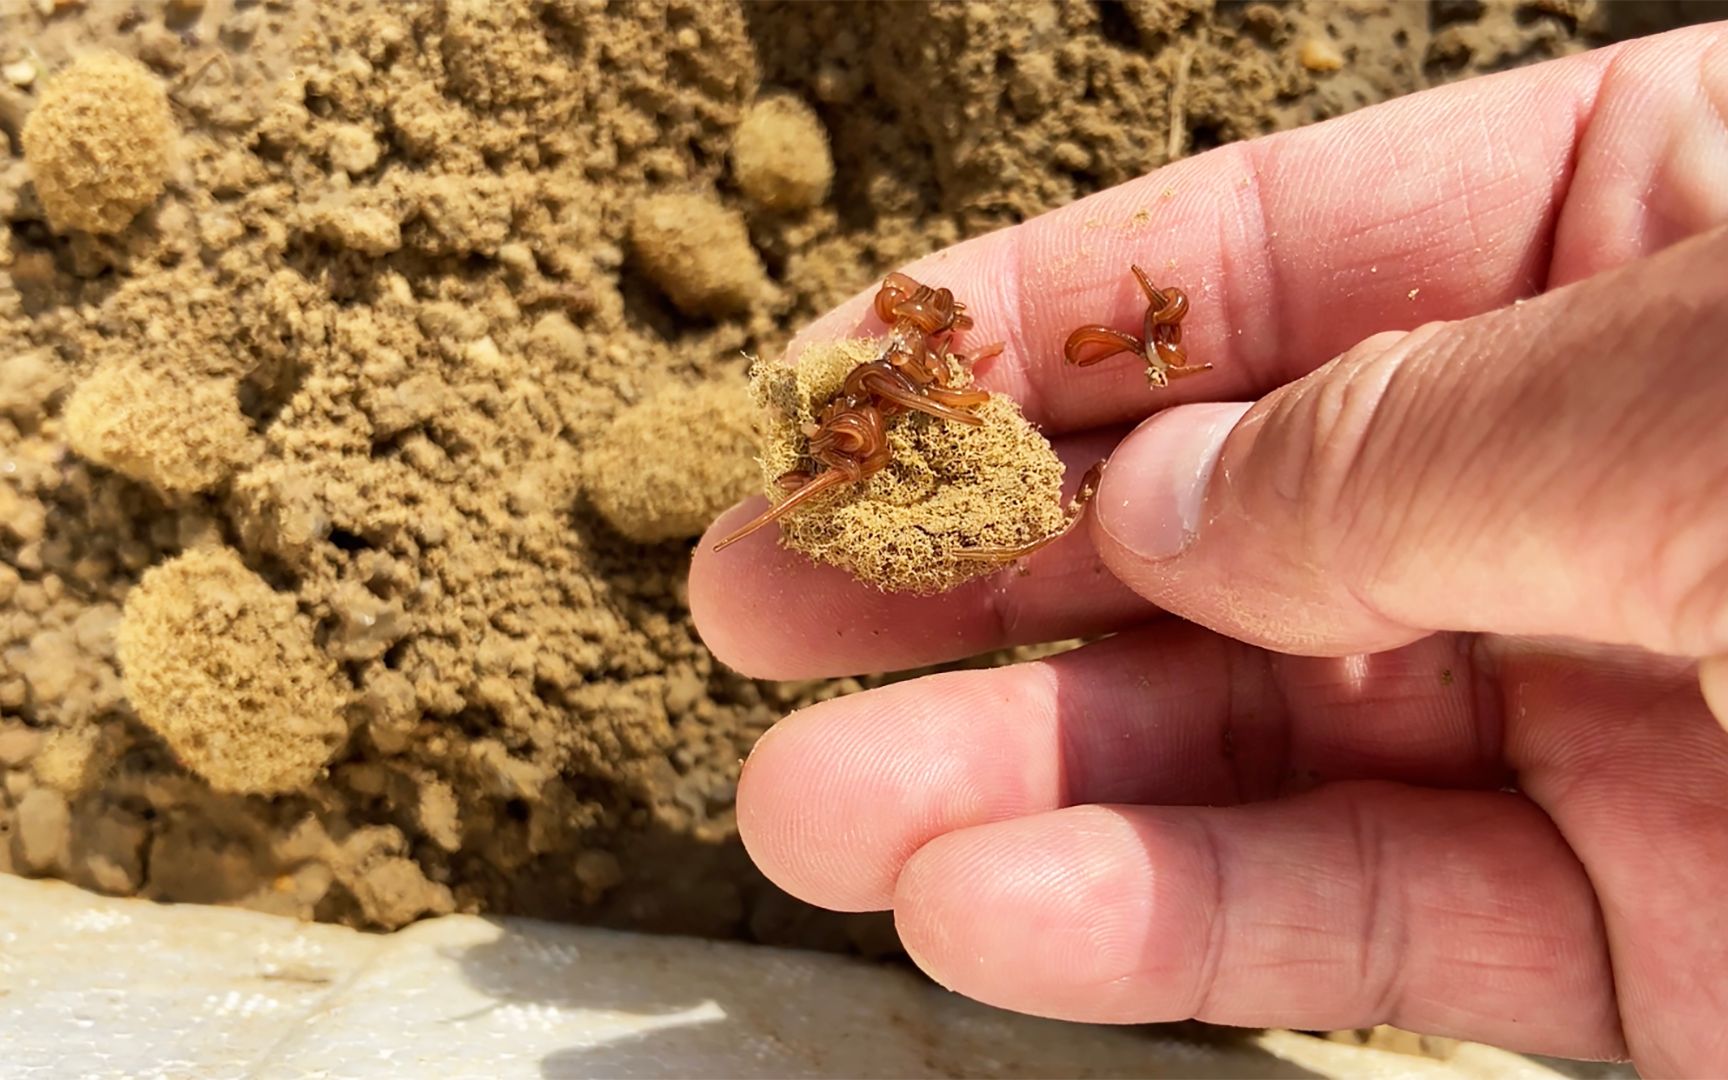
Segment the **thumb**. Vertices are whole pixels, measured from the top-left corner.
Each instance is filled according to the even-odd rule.
[[[1378,336],[1253,405],[1191,405],[1168,409],[1142,424],[1114,451],[1099,486],[1093,532],[1110,570],[1159,606],[1234,637],[1285,652],[1338,655],[1393,648],[1437,629],[1570,636],[1691,656],[1728,654],[1728,273],[1728,231],[1717,230],[1630,265],[1473,319]]]

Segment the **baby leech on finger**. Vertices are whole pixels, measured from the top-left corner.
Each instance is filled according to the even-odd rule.
[[[1175,285],[1159,290],[1141,267],[1132,264],[1131,269],[1148,300],[1140,337],[1099,324],[1087,324],[1072,331],[1065,345],[1065,356],[1069,363],[1079,366],[1089,366],[1122,352],[1131,352],[1146,361],[1148,382],[1154,390],[1167,387],[1172,379],[1211,370],[1212,364],[1190,365],[1182,341],[1182,322],[1189,310],[1189,301],[1184,291]]]

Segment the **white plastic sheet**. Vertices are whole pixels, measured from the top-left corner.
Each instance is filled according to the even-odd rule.
[[[1137,1030],[1046,1022],[991,1010],[935,988],[906,972],[830,956],[693,940],[635,935],[528,921],[449,916],[380,936],[237,910],[99,898],[66,885],[0,876],[0,1077],[266,1078],[343,1077],[509,1078],[514,1077],[1303,1077],[1554,1077],[1562,1074],[1510,1054],[1472,1046],[1446,1063],[1278,1033],[1232,1046],[1183,1041]]]

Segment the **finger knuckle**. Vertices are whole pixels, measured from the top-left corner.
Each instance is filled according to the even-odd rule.
[[[1429,324],[1411,331],[1376,334],[1295,384],[1276,406],[1268,423],[1277,436],[1265,445],[1276,448],[1277,460],[1271,464],[1278,496],[1292,506],[1302,545],[1311,562],[1341,572],[1341,579],[1362,588],[1374,582],[1408,528],[1411,484],[1423,478],[1408,474],[1422,466],[1421,459],[1402,452],[1409,427],[1425,422],[1420,415],[1436,407],[1422,373],[1436,353],[1445,352],[1443,324]],[[1358,597],[1371,610],[1378,608],[1369,595]]]

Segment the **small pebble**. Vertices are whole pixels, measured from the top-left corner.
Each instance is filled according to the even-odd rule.
[[[1339,70],[1344,66],[1345,58],[1337,46],[1328,39],[1320,38],[1307,38],[1299,46],[1298,58],[1303,67],[1314,72],[1331,72]]]

